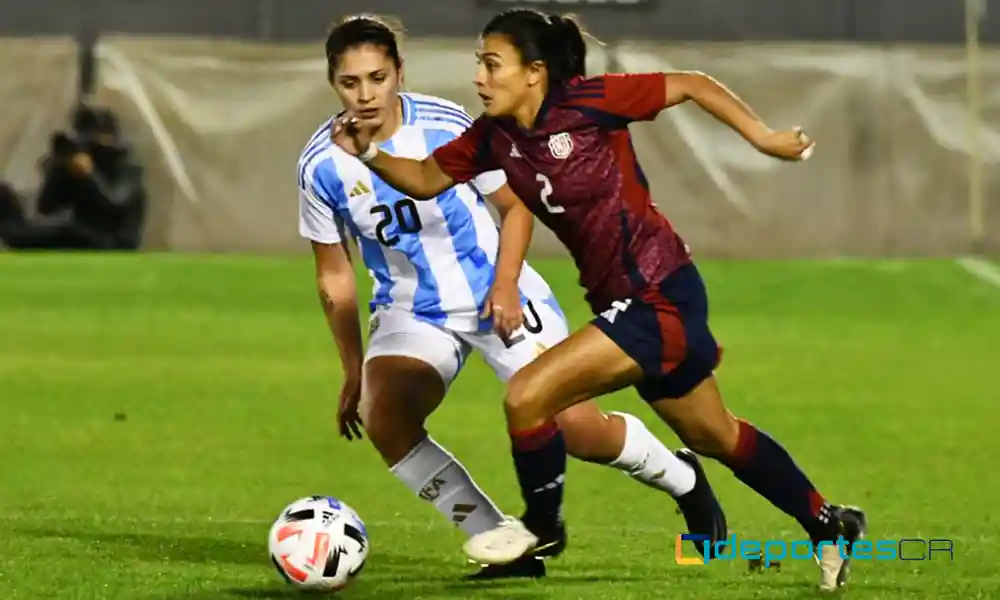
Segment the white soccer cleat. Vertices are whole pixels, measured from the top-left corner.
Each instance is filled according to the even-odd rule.
[[[502,522],[494,529],[472,536],[463,546],[463,550],[468,558],[480,564],[489,565],[504,565],[514,562],[536,548],[539,542],[539,538],[529,531],[521,521],[514,519],[509,519]]]

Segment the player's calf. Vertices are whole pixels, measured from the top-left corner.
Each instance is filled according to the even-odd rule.
[[[612,463],[623,454],[630,433],[627,418],[636,419],[628,415],[612,413],[605,415],[594,401],[589,401],[574,406],[560,413],[556,418],[556,423],[563,432],[567,451],[573,458],[596,464],[607,465]],[[634,452],[637,454],[645,449]]]
[[[365,429],[368,438],[387,466],[391,467],[399,463],[413,451],[427,435],[422,423],[413,423],[401,422],[399,415],[394,416],[377,414],[373,415],[369,414],[364,417]]]
[[[849,524],[858,520],[855,513],[842,510],[827,502],[781,444],[773,438],[746,421],[736,420],[737,432],[734,437],[730,432],[734,417],[725,408],[713,378],[708,378],[686,396],[674,402],[667,400],[655,403],[656,408],[675,429],[682,439],[694,438],[693,431],[717,432],[706,437],[716,439],[713,452],[726,449],[718,459],[730,469],[738,479],[787,514],[797,520],[813,541],[828,541],[840,532],[842,520],[846,533],[852,533],[856,528]],[[829,551],[822,551],[820,561],[840,577],[842,566],[834,556],[824,556]]]
[[[471,536],[494,527],[505,518],[497,507],[478,487],[464,466],[451,454],[428,435],[424,427],[425,419],[441,401],[444,391],[440,376],[426,363],[405,357],[390,356],[373,358],[365,366],[366,388],[360,407],[368,438],[396,477],[420,498],[430,503],[451,522]]]
[[[423,425],[427,418],[440,405],[445,393],[445,386],[441,376],[433,366],[423,360],[407,356],[385,355],[368,359],[363,368],[362,395],[358,409],[367,435],[388,466],[396,465],[428,435]],[[386,336],[383,343],[389,343],[391,336]]]
[[[486,494],[478,487],[465,467],[452,455],[428,435],[400,461],[391,467],[392,473],[420,498],[430,503],[444,516],[470,536],[492,529],[504,520],[504,515]]]
[[[725,515],[696,456],[687,449],[673,453],[648,430],[642,421],[630,414],[615,412],[606,415],[592,402],[586,402],[560,413],[558,421],[565,434],[569,455],[617,468],[648,487],[669,493],[676,501],[684,517],[690,533],[707,536],[710,548],[727,538],[728,532]],[[695,544],[700,553],[704,544]]]
[[[847,583],[850,567],[850,554],[854,542],[864,537],[867,529],[866,517],[860,509],[834,505],[827,502],[783,447],[772,438],[749,423],[740,420],[740,436],[735,452],[724,460],[738,478],[778,508],[798,521],[809,535],[816,548],[816,555],[821,571],[820,590],[833,591]]]
[[[554,556],[562,552],[566,544],[565,527],[561,516],[566,460],[566,449],[562,433],[554,423],[548,423],[538,428],[511,432],[513,458],[519,486],[527,509],[521,520],[508,520],[492,530],[475,535],[466,542],[463,549],[468,557],[477,562],[490,565],[502,565],[511,563],[526,555],[543,556]]]
[[[518,482],[527,507],[522,522],[514,522],[470,539],[465,548],[467,555],[474,560],[491,564],[511,562],[527,552],[558,554],[565,545],[565,529],[560,515],[566,464],[566,448],[564,436],[553,420],[559,413],[584,400],[622,387],[636,378],[639,367],[597,328],[589,327],[572,335],[517,372],[508,383],[508,392],[505,403]]]
[[[539,395],[545,386],[539,385],[539,379],[525,376],[538,362],[544,360],[544,354],[542,359],[522,369],[508,383],[508,393],[505,401],[514,465],[520,489],[526,508],[522,524],[535,536],[544,537],[546,532],[562,527],[561,513],[567,454],[564,434],[554,420],[544,417],[545,409],[539,410],[537,406],[546,406],[545,398]],[[504,555],[503,560],[508,563],[518,557]],[[527,550],[531,548],[534,541],[525,542]],[[479,561],[491,564],[498,564],[485,559]],[[470,554],[470,559],[479,560],[476,556]],[[507,528],[507,534],[511,534],[514,530]],[[553,417],[561,411],[555,411]],[[512,548],[522,544],[518,542]]]
[[[511,432],[513,460],[519,484],[526,508],[523,520],[528,529],[538,535],[543,535],[546,531],[562,525],[561,513],[567,457],[563,434],[553,422],[534,429]]]
[[[713,420],[685,419],[674,427],[675,431],[686,447],[698,455],[719,460],[723,460],[732,455],[738,446],[739,436],[739,421],[732,414],[727,414],[724,418]]]

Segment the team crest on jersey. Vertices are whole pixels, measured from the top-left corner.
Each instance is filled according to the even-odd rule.
[[[566,159],[571,153],[573,149],[573,144],[571,134],[564,132],[556,134],[550,136],[548,143],[549,148],[553,156],[557,159]]]

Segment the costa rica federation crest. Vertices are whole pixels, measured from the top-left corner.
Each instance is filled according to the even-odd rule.
[[[554,158],[562,160],[567,158],[571,153],[573,149],[573,143],[571,134],[564,132],[551,135],[548,142],[549,149]]]

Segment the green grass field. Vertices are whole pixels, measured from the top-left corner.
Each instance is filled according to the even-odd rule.
[[[572,544],[544,581],[470,585],[459,580],[469,570],[460,551],[461,533],[392,478],[366,442],[347,443],[335,435],[338,364],[314,294],[309,258],[22,256],[0,253],[0,599],[218,599],[292,596],[270,566],[266,551],[266,529],[282,507],[300,495],[333,494],[354,505],[369,524],[373,547],[369,565],[345,598],[710,599],[815,597],[816,565],[784,560],[782,572],[748,573],[743,561],[684,568],[675,564],[673,539],[683,526],[671,500],[604,468],[571,462],[566,509]],[[929,537],[954,539],[955,561],[857,563],[849,598],[951,599],[1000,598],[998,494],[1000,447],[1000,291],[948,262],[831,262],[708,262],[701,266],[712,292],[713,327],[727,350],[720,378],[731,407],[783,441],[828,497],[867,509],[874,538]],[[430,424],[436,438],[462,458],[482,486],[511,513],[520,509],[501,412],[502,387],[479,360],[471,362]],[[713,463],[707,466],[737,536],[758,539],[801,539],[797,526]],[[574,326],[588,319],[570,263],[535,261],[557,291]],[[630,391],[601,400],[606,409],[626,409],[641,416],[673,448],[678,442]]]

